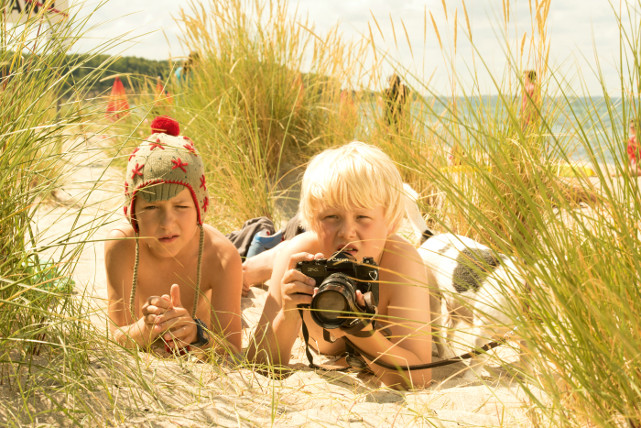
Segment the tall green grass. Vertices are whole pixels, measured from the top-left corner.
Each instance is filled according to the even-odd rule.
[[[185,84],[176,87],[174,115],[183,126],[183,133],[193,139],[207,162],[209,190],[216,202],[211,222],[227,220],[227,226],[239,227],[244,219],[264,215],[274,217],[292,215],[291,211],[285,214],[276,212],[273,197],[287,191],[292,180],[301,172],[300,167],[313,154],[324,148],[353,139],[358,120],[355,108],[359,101],[352,92],[356,77],[363,73],[361,59],[366,54],[366,44],[345,42],[336,27],[325,35],[317,34],[308,20],[289,13],[291,9],[286,1],[265,3],[258,1],[225,0],[205,3],[191,2],[180,16],[184,46],[200,55]]]
[[[459,13],[449,10],[448,20],[459,36],[448,37],[427,13],[425,21],[439,41],[446,62],[454,60],[460,45],[467,42],[475,53],[464,73],[449,62],[452,97],[446,97],[379,50],[374,35],[381,26],[373,19],[369,36],[353,43],[344,40],[338,27],[326,35],[315,32],[308,20],[290,14],[288,2],[261,3],[228,0],[203,4],[192,1],[180,17],[185,47],[200,54],[200,60],[186,83],[165,82],[173,97],[173,105],[154,105],[155,76],[131,76],[136,109],[108,130],[120,137],[112,154],[121,160],[120,148],[133,146],[149,134],[147,124],[154,114],[167,113],[179,120],[183,134],[193,139],[207,162],[209,190],[216,202],[208,220],[226,230],[239,226],[245,219],[259,215],[284,216],[274,205],[274,196],[294,185],[308,158],[324,148],[356,138],[379,145],[398,162],[406,181],[423,194],[422,207],[435,231],[454,231],[474,238],[516,259],[529,287],[519,291],[508,309],[527,347],[529,367],[518,376],[537,411],[532,420],[544,426],[639,426],[639,348],[639,189],[637,180],[626,175],[625,134],[627,120],[638,115],[640,29],[637,3],[619,11],[622,94],[604,93],[611,129],[604,120],[585,121],[578,111],[599,112],[590,97],[577,106],[581,85],[571,87],[548,61],[547,17],[550,0],[531,1],[532,21],[527,38],[510,34],[510,2],[503,1],[496,27],[503,29],[505,60],[504,74],[492,76],[497,97],[491,100],[462,83],[490,70],[475,45],[464,3]],[[0,384],[16,395],[0,404],[0,418],[12,424],[71,423],[120,424],[142,422],[150,414],[158,420],[181,411],[183,403],[198,414],[181,416],[184,423],[213,423],[203,407],[227,394],[249,408],[246,390],[256,392],[267,410],[258,412],[261,420],[275,422],[288,407],[287,389],[265,388],[260,381],[204,364],[197,369],[180,359],[165,366],[153,359],[120,351],[88,322],[87,300],[72,295],[70,277],[77,254],[88,239],[79,221],[55,241],[63,255],[49,264],[33,223],[34,212],[51,196],[64,165],[63,144],[71,130],[107,122],[96,117],[93,103],[75,102],[97,74],[75,84],[73,98],[57,90],[67,77],[57,40],[31,39],[39,23],[35,20],[24,27],[2,29],[1,63],[9,76],[0,93],[0,188],[4,189],[0,211],[0,235],[15,237],[0,243]],[[395,127],[385,123],[380,94],[359,87],[384,88],[380,63],[387,60],[406,82],[415,82],[406,113]],[[524,68],[538,70],[542,100],[532,126],[524,127],[519,117]],[[589,155],[597,177],[558,177],[555,163],[569,160],[574,141]],[[75,39],[82,25],[71,20],[57,31]],[[608,169],[597,145],[614,152],[614,164]],[[223,423],[249,422],[227,402],[231,416]],[[455,169],[447,161],[452,146],[459,150]],[[623,98],[622,116],[615,95]],[[404,40],[401,34],[387,34],[396,40]],[[623,176],[611,178],[612,169]]]
[[[628,175],[625,149],[627,118],[638,113],[639,61],[639,4],[627,4],[622,11],[613,10],[619,17],[622,94],[609,93],[602,79],[608,120],[595,115],[601,108],[582,91],[583,84],[570,86],[554,66],[548,64],[549,41],[546,28],[550,2],[531,1],[532,31],[516,46],[509,44],[511,34],[505,33],[505,74],[492,76],[497,98],[486,103],[479,93],[457,86],[460,98],[446,99],[440,109],[430,109],[430,103],[424,102],[428,114],[411,118],[432,130],[406,137],[386,146],[388,152],[406,166],[406,179],[425,191],[424,208],[439,230],[454,231],[477,239],[498,251],[517,258],[528,285],[509,308],[520,336],[527,341],[531,373],[522,375],[523,384],[547,423],[556,426],[639,426],[641,419],[639,403],[639,301],[639,181]],[[520,93],[523,89],[523,63],[532,63],[538,72],[543,103],[539,106],[533,126],[523,128],[520,118]],[[588,179],[580,168],[570,177],[558,177],[556,162],[570,162],[572,144],[577,143],[588,156],[596,177]],[[474,80],[479,73],[491,73],[478,51],[464,76],[453,70],[452,81]],[[448,147],[461,146],[460,169],[445,166],[445,156],[435,143]],[[440,155],[408,160],[404,149],[425,146]],[[465,25],[460,38],[474,46],[469,24]],[[510,28],[509,3],[503,2],[504,28]],[[615,156],[612,165],[596,147],[606,147]],[[448,60],[456,49],[456,44],[442,47]],[[617,178],[610,177],[613,171],[623,175]],[[470,19],[463,8],[463,22]],[[439,201],[431,197],[434,193],[442,195]],[[418,89],[430,94],[430,86]],[[506,291],[514,287],[505,283]]]
[[[341,108],[334,95],[341,84],[332,86],[332,67],[307,70],[299,60],[309,34],[307,23],[293,25],[283,14],[286,3],[273,4],[264,10],[252,3],[229,2],[207,7],[192,6],[192,15],[184,13],[186,47],[200,53],[202,62],[183,91],[175,114],[192,134],[213,141],[205,149],[216,184],[230,193],[217,195],[239,222],[259,214],[275,215],[270,201],[275,179],[291,164],[300,165],[310,154],[353,137],[379,145],[397,161],[406,180],[423,193],[423,208],[435,230],[465,234],[517,259],[529,286],[509,307],[522,338],[528,343],[531,365],[536,375],[523,374],[523,385],[547,422],[560,426],[639,425],[638,390],[638,300],[638,182],[626,176],[614,181],[602,155],[594,149],[595,141],[615,154],[613,169],[624,173],[626,160],[621,143],[629,112],[638,112],[638,100],[630,96],[638,86],[638,29],[633,7],[619,14],[630,21],[620,21],[622,58],[621,81],[628,90],[623,92],[624,114],[620,118],[613,94],[604,93],[613,128],[598,120],[589,124],[577,110],[576,97],[584,96],[581,84],[571,86],[548,60],[550,42],[547,27],[550,1],[530,1],[531,23],[526,36],[511,34],[511,2],[503,2],[496,25],[504,39],[505,67],[501,76],[489,68],[476,48],[464,2],[459,12],[449,10],[449,26],[432,26],[448,66],[452,97],[444,97],[427,83],[414,84],[411,102],[399,124],[391,128],[385,121],[378,96],[357,98],[360,123],[333,128],[332,116]],[[529,126],[523,126],[520,112],[525,69],[537,70],[542,99]],[[589,180],[579,168],[569,177],[558,177],[558,162],[570,162],[572,145],[577,142],[588,155],[597,176]],[[341,43],[332,44],[317,33],[310,41],[325,40],[313,53],[343,63]],[[479,73],[491,75],[497,98],[486,99],[476,85],[466,86],[462,82],[478,79]],[[458,44],[469,44],[475,54],[463,73],[454,66]],[[378,69],[357,69],[356,74],[368,75],[371,87],[384,88]],[[391,56],[384,56],[406,81],[421,81]],[[458,167],[448,165],[447,156],[452,147],[458,147]],[[381,58],[373,36],[361,42]],[[588,96],[581,110],[597,112],[598,106]],[[297,77],[302,69],[303,105],[296,104],[301,88]],[[444,28],[453,28],[458,33],[445,38]],[[328,56],[318,53],[321,47],[338,53]],[[266,11],[265,19],[253,21],[249,18]],[[380,35],[403,41],[402,34]],[[436,22],[426,15],[426,25]],[[370,27],[381,28],[375,19]]]
[[[66,178],[71,153],[85,146],[74,141],[84,138],[83,129],[96,116],[93,107],[82,102],[92,82],[100,77],[100,70],[93,70],[77,81],[72,81],[72,71],[85,64],[78,59],[69,60],[68,51],[86,27],[87,20],[74,16],[48,27],[42,10],[21,24],[9,25],[3,20],[0,30],[0,63],[2,67],[0,86],[0,183],[3,192],[0,207],[0,233],[3,237],[0,247],[0,386],[3,398],[0,404],[0,420],[9,425],[52,423],[78,423],[94,419],[90,396],[86,394],[90,381],[87,371],[89,367],[88,345],[97,332],[88,323],[89,305],[83,290],[77,290],[71,276],[81,250],[96,229],[100,218],[87,220],[81,218],[83,207],[75,210],[58,205],[56,193]],[[59,216],[48,230],[36,223],[37,213],[57,212]],[[71,222],[62,222],[63,217],[71,218]]]

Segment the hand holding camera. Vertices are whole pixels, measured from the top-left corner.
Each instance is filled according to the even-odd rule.
[[[367,326],[375,313],[378,302],[378,266],[371,257],[363,258],[362,262],[357,262],[349,253],[337,252],[328,259],[318,259],[297,262],[296,269],[306,276],[314,279],[318,289],[312,298],[309,305],[312,317],[317,324],[326,329],[340,328],[345,331],[355,333]],[[359,291],[365,297],[366,307],[361,307],[357,301],[357,295]]]
[[[314,257],[318,258],[322,257],[322,254],[313,255],[309,253],[303,252],[292,255],[289,262],[289,267],[284,273],[281,282],[280,296],[283,313],[287,318],[299,319],[298,310],[301,306],[309,307],[316,285],[314,279],[305,275],[296,269],[296,265],[302,261],[311,261]]]

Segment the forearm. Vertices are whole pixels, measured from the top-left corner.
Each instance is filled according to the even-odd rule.
[[[152,330],[148,328],[143,319],[142,318],[132,324],[123,326],[117,326],[111,329],[111,331],[113,338],[117,343],[126,348],[143,347],[147,346],[153,342],[157,336]]]
[[[395,343],[387,338],[378,330],[370,337],[345,336],[358,348],[368,354],[365,358],[369,367],[382,382],[389,386],[409,388],[424,388],[431,382],[431,373],[430,369],[408,370],[408,367],[431,363],[431,350],[422,356],[403,346],[403,340]],[[397,367],[400,369],[391,369],[376,363],[378,362],[390,366]],[[425,344],[426,349],[429,349],[429,344]]]
[[[299,314],[286,314],[281,310],[276,315],[272,321],[261,322],[257,329],[249,349],[248,354],[249,358],[260,363],[278,365],[284,365],[288,363],[291,356],[291,350],[300,330],[301,323]]]
[[[218,332],[214,332],[216,339],[209,338],[208,344],[201,346],[202,349],[212,348],[214,352],[220,355],[228,354],[236,356],[240,354],[242,340],[239,326],[238,330],[234,329],[222,330]]]

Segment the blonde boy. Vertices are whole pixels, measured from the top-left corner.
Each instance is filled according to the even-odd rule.
[[[195,347],[205,348],[214,345],[214,339],[207,333],[214,332],[233,353],[239,352],[241,345],[240,299],[242,284],[241,260],[235,247],[217,230],[203,223],[208,201],[203,164],[191,140],[178,136],[179,124],[172,119],[160,116],[152,122],[152,135],[131,154],[127,167],[125,187],[126,201],[125,212],[130,224],[111,231],[105,247],[105,256],[111,329],[114,339],[123,346],[149,347],[154,344],[165,345],[167,350],[182,353]]]
[[[355,347],[389,365],[401,367],[430,363],[431,349],[429,298],[425,269],[415,248],[403,238],[395,234],[403,216],[402,187],[401,176],[390,158],[377,148],[360,142],[354,142],[338,148],[326,150],[313,159],[304,174],[299,212],[309,231],[297,236],[283,246],[276,257],[267,300],[249,352],[249,357],[264,363],[285,364],[289,362],[292,347],[302,325],[297,305],[310,305],[317,284],[294,267],[299,261],[330,257],[335,252],[341,250],[350,254],[358,261],[371,256],[379,266],[379,301],[376,319],[377,330],[373,332],[371,324],[356,336],[339,328],[330,330],[335,342],[323,340],[323,330],[312,319],[308,311],[304,311],[304,319],[310,333],[310,343],[315,344],[321,353],[336,355],[343,353],[347,339]],[[366,359],[367,366],[386,384],[392,386],[424,387],[430,383],[430,370],[389,370]],[[358,305],[364,306],[363,296],[357,292]],[[382,333],[383,328],[388,331],[388,336]]]

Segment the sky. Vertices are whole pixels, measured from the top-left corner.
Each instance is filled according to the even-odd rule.
[[[468,0],[466,4],[476,55],[466,40],[466,27],[461,0],[289,0],[289,9],[292,16],[296,8],[299,17],[306,17],[317,34],[324,35],[337,24],[345,39],[361,37],[373,27],[379,53],[386,52],[405,72],[401,75],[410,75],[429,92],[449,95],[452,91],[452,57],[458,79],[454,91],[469,91],[477,84],[479,93],[496,93],[492,77],[500,80],[506,77],[506,46],[516,53],[524,37],[526,49],[533,44],[529,0],[511,0],[511,19],[506,30],[503,25],[501,0]],[[548,22],[548,38],[551,46],[548,64],[558,77],[579,94],[601,95],[602,91],[595,67],[599,64],[606,88],[614,96],[620,95],[620,79],[618,75],[619,51],[619,32],[615,14],[608,0],[552,0]],[[187,1],[171,0],[110,0],[91,15],[89,25],[97,27],[86,34],[76,47],[80,52],[91,49],[109,38],[126,34],[135,39],[110,49],[108,53],[137,56],[153,59],[180,58],[188,53],[180,41],[181,28],[177,22],[181,9],[191,15],[191,4],[207,5],[216,0]],[[69,0],[72,5],[81,5],[80,14],[93,10],[98,0]],[[536,68],[532,58],[525,55],[517,64],[518,69]],[[455,56],[453,47],[454,17],[457,13],[457,47]],[[390,74],[394,68],[390,63],[381,64],[381,75]],[[439,31],[444,48],[440,48],[433,28],[432,17]],[[393,43],[392,25],[396,31],[398,44]],[[410,40],[411,51],[407,44],[403,25]],[[373,16],[380,27],[380,33],[374,24]],[[443,9],[443,3],[447,8],[447,16]]]

